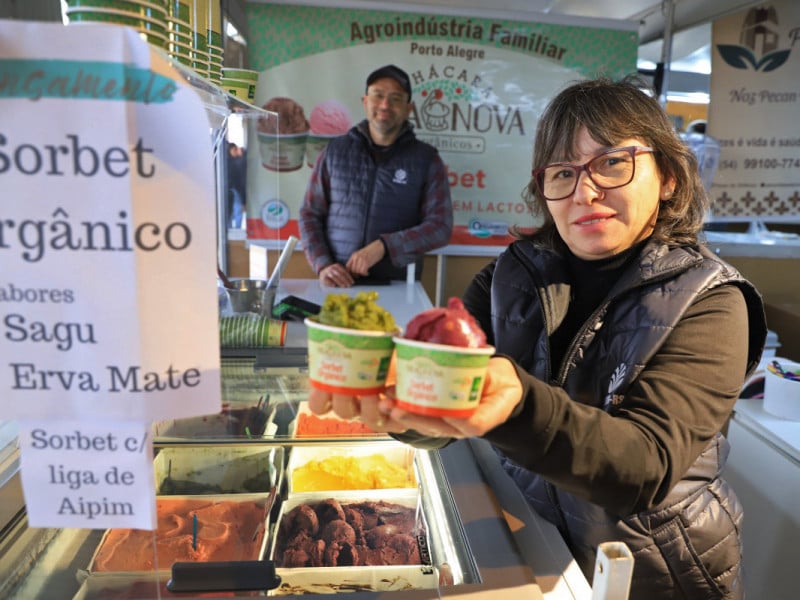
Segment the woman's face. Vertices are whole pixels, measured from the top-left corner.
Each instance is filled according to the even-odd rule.
[[[652,153],[640,152],[635,155],[635,172],[632,181],[625,186],[609,190],[600,189],[588,176],[585,170],[579,175],[575,192],[565,199],[547,202],[547,208],[561,237],[575,255],[585,260],[595,260],[613,256],[631,247],[651,234],[655,225],[660,200],[669,198],[675,185],[672,178],[663,182]],[[573,164],[580,165],[609,149],[595,141],[583,127],[577,135],[574,160],[569,160]],[[627,137],[616,144],[615,148],[630,146],[648,146],[644,141]]]

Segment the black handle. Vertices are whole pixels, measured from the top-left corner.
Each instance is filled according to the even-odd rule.
[[[175,562],[172,567],[172,575],[166,586],[168,591],[173,592],[238,591],[253,591],[274,589],[280,585],[281,579],[277,576],[273,561],[230,561],[226,562]]]

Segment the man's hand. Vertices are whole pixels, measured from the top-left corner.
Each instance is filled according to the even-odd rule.
[[[354,279],[350,272],[345,267],[338,263],[334,263],[325,267],[320,271],[319,276],[320,281],[323,285],[335,287],[351,287],[354,283]]]
[[[350,273],[362,276],[369,276],[369,269],[383,258],[385,254],[385,248],[383,243],[379,238],[369,244],[353,253],[347,261],[346,266]]]

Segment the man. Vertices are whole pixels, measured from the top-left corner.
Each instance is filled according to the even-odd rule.
[[[246,202],[246,155],[243,148],[232,142],[228,142],[228,227],[236,229],[242,228],[244,214]]]
[[[363,277],[382,280],[406,279],[406,265],[414,263],[416,278],[420,279],[424,253],[448,244],[453,228],[452,202],[444,164],[434,147],[417,139],[408,118],[411,108],[412,91],[408,75],[395,65],[387,65],[371,73],[367,78],[365,94],[362,99],[366,118],[343,135],[332,140],[316,161],[299,215],[299,225],[306,258],[325,286],[349,287]]]

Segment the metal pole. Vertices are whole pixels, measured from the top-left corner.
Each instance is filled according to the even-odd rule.
[[[674,0],[663,0],[662,5],[662,11],[664,14],[664,26],[661,61],[663,69],[659,90],[659,100],[662,106],[666,108],[667,98],[667,94],[669,90],[669,77],[671,61],[673,31],[674,9]]]

